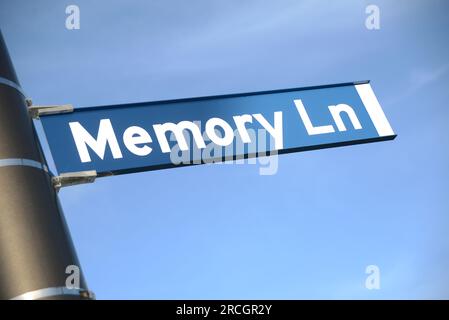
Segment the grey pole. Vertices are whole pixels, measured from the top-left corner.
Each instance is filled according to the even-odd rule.
[[[81,270],[57,195],[51,180],[32,121],[28,113],[26,99],[22,92],[3,38],[0,31],[0,299],[94,299],[93,295],[88,289]],[[79,268],[79,288],[76,280],[77,268]]]

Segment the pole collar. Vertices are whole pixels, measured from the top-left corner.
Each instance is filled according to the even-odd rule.
[[[37,290],[24,293],[9,300],[37,300],[52,297],[63,296],[74,296],[83,298],[93,300],[95,299],[95,295],[92,291],[85,289],[79,288],[57,287],[51,287]]]
[[[3,84],[15,89],[16,90],[24,97],[26,97],[26,95],[22,88],[16,83],[10,80],[3,77],[0,77],[0,84]]]

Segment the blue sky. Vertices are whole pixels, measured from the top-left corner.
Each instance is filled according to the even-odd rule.
[[[118,298],[189,299],[252,298],[256,299],[343,298],[369,299],[390,298],[449,298],[447,271],[449,267],[449,173],[448,160],[449,83],[448,4],[444,1],[244,1],[27,1],[1,1],[0,24],[22,86],[36,104],[71,104],[81,107],[286,88],[369,79],[398,138],[393,141],[279,156],[277,175],[259,175],[260,165],[207,165],[97,179],[96,183],[61,189],[60,196],[70,230],[89,285],[99,299]],[[79,5],[81,15],[81,30],[67,30],[65,8],[71,4]],[[380,30],[367,30],[365,8],[370,3],[380,7]],[[380,290],[367,290],[365,268],[373,264],[380,267]]]

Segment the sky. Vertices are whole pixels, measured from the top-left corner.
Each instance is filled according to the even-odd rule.
[[[300,1],[174,0],[164,1],[11,0],[0,2],[0,25],[22,87],[36,104],[73,104],[75,108],[287,88],[369,80],[397,136],[393,141],[281,155],[276,161],[276,174],[260,175],[268,163],[203,165],[101,178],[94,183],[63,188],[59,194],[71,234],[89,287],[102,299],[449,299],[449,236],[449,147],[448,120],[449,79],[448,4],[445,0]],[[376,4],[380,11],[380,30],[370,30],[365,26],[366,6]],[[67,5],[77,5],[80,10],[80,30],[66,29]],[[380,289],[366,289],[366,268],[371,265],[379,267]]]

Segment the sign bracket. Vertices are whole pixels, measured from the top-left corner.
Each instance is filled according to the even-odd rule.
[[[59,105],[32,105],[32,103],[31,99],[27,99],[28,111],[30,115],[33,119],[39,119],[40,117],[41,116],[46,115],[57,114],[66,113],[70,113],[74,111],[73,105],[69,104]]]
[[[63,173],[58,176],[52,177],[52,181],[54,188],[58,191],[62,187],[75,185],[89,183],[93,183],[98,175],[94,169],[89,171],[83,171],[77,172]]]

